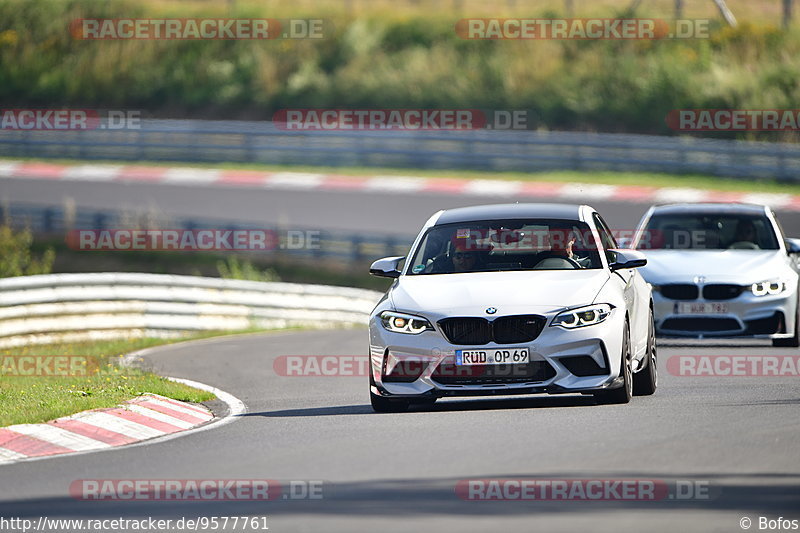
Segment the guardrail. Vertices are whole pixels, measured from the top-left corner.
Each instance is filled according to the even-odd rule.
[[[228,220],[170,217],[158,213],[144,212],[128,212],[67,207],[42,206],[16,203],[0,206],[0,224],[5,223],[19,229],[27,228],[36,234],[66,237],[70,230],[88,229],[98,231],[116,229],[171,229],[186,230],[213,229],[228,231],[255,229],[273,233],[277,240],[274,249],[257,252],[245,251],[246,254],[278,255],[317,260],[328,260],[356,264],[362,264],[380,257],[403,255],[407,254],[414,237],[378,234],[341,232],[250,224]],[[292,239],[292,235],[297,235],[298,239]]]
[[[262,163],[288,165],[354,166],[536,172],[554,170],[600,170],[646,172],[694,173],[739,178],[767,178],[795,182],[800,180],[800,146],[794,144],[735,141],[689,137],[664,137],[643,135],[560,132],[481,130],[458,131],[285,131],[268,122],[180,120],[142,120],[140,129],[60,131],[0,130],[0,157],[67,158],[98,160]]]
[[[125,337],[178,336],[192,331],[215,330],[237,330],[294,326],[331,327],[366,323],[368,315],[381,296],[379,292],[352,288],[284,283],[270,283],[170,275],[123,273],[57,274],[0,279],[0,349],[39,344]]]

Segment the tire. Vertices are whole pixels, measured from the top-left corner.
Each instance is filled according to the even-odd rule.
[[[595,399],[598,404],[626,404],[630,402],[633,394],[633,383],[632,370],[630,356],[629,324],[626,320],[623,336],[621,359],[621,371],[623,378],[623,385],[616,389],[599,391],[594,394]]]
[[[645,368],[633,375],[633,395],[638,396],[645,396],[652,395],[656,391],[658,382],[657,363],[657,355],[655,339],[655,330],[653,314],[651,309],[648,331],[646,362]]]
[[[370,393],[371,406],[376,413],[398,413],[407,411],[410,404],[408,401],[400,400],[392,400]]]
[[[795,317],[795,330],[793,338],[773,339],[772,342],[773,347],[800,347],[800,287],[798,290],[798,299]]]
[[[370,384],[370,400],[372,408],[376,413],[398,413],[407,411],[410,405],[410,402],[403,400],[392,400],[373,394],[371,388],[376,385],[370,372],[369,382]]]

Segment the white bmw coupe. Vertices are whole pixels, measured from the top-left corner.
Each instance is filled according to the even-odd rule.
[[[574,393],[593,394],[599,403],[628,403],[633,395],[651,395],[657,388],[655,332],[650,287],[636,270],[647,262],[639,251],[619,250],[612,234],[599,214],[589,206],[546,204],[509,204],[462,208],[438,212],[429,219],[417,237],[408,256],[378,259],[369,270],[373,275],[397,278],[371,314],[369,326],[371,371],[369,384],[372,407],[378,412],[405,411],[411,403],[430,403],[441,397]]]

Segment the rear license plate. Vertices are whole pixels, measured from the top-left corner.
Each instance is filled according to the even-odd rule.
[[[676,303],[674,311],[677,314],[694,314],[698,315],[717,314],[725,314],[729,313],[729,308],[728,304],[722,303]]]
[[[456,365],[462,365],[523,364],[529,363],[529,350],[526,348],[493,348],[495,349],[471,350],[456,350]]]

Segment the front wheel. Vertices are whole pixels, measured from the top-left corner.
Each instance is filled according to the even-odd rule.
[[[594,393],[595,400],[599,404],[626,404],[630,402],[633,394],[633,379],[630,355],[630,350],[629,327],[626,321],[623,337],[620,367],[621,374],[623,378],[623,385],[616,389],[600,391]]]
[[[645,396],[654,394],[656,390],[658,382],[657,367],[657,359],[655,337],[655,331],[653,314],[651,310],[650,317],[647,346],[647,350],[645,362],[646,366],[637,373],[633,375],[633,394],[637,396]]]

